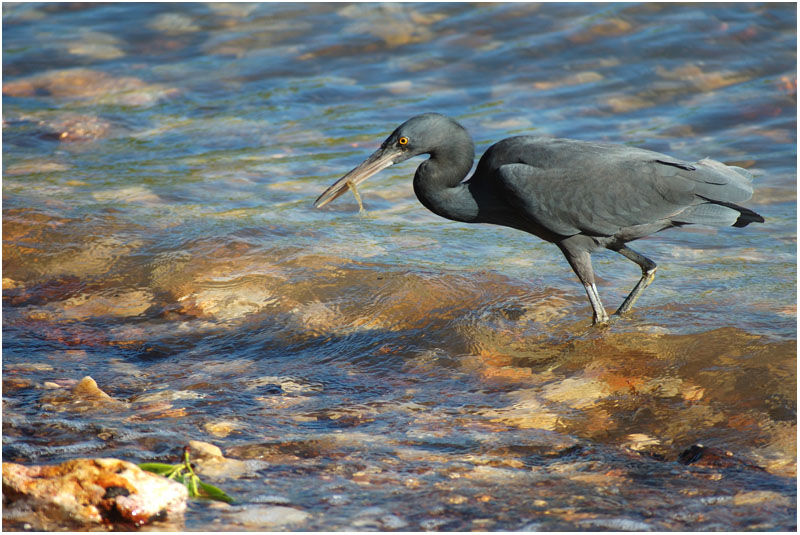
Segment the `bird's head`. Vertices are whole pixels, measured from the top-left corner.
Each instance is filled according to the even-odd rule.
[[[472,145],[471,139],[461,125],[446,116],[436,113],[426,113],[409,118],[390,134],[377,150],[359,165],[327,188],[315,201],[314,206],[319,208],[338,198],[348,190],[348,183],[356,186],[387,167],[421,154],[433,154],[440,148],[446,146],[453,131],[461,133],[469,139],[470,149]]]

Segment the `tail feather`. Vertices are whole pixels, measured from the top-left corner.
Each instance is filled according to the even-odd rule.
[[[713,226],[726,226],[743,227],[754,222],[763,223],[765,218],[750,209],[728,202],[715,200],[700,196],[705,202],[691,206],[671,218],[672,222],[678,224],[701,224]]]
[[[707,201],[712,204],[726,207],[739,212],[739,216],[732,225],[739,228],[744,227],[753,222],[761,223],[765,222],[764,218],[759,214],[747,208],[729,202],[713,200],[703,197]]]
[[[755,222],[764,224],[765,220],[762,216],[755,212],[746,208],[740,207],[736,207],[740,211],[740,215],[737,221],[731,226],[738,227],[744,227],[751,223]]]
[[[711,202],[723,201],[728,203],[743,202],[750,198],[753,192],[752,183],[752,174],[741,167],[729,166],[717,161],[706,158],[695,163],[696,170],[692,177],[696,182],[694,190],[697,195],[702,196]]]
[[[753,176],[749,171],[740,167],[728,165],[706,158],[695,163],[696,170],[692,178],[697,181],[694,185],[694,194],[705,202],[691,206],[672,218],[673,222],[684,224],[696,223],[717,226],[725,226],[744,227],[753,222],[764,223],[764,218],[756,212],[734,203],[747,201],[753,194],[752,184]]]

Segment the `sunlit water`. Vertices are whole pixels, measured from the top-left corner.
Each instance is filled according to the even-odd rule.
[[[3,9],[3,459],[43,464],[90,455],[173,462],[190,439],[212,442],[250,469],[211,479],[238,499],[234,507],[192,502],[184,529],[417,530],[687,530],[796,529],[796,22],[794,5],[558,4],[179,4],[5,5]],[[479,153],[502,137],[524,133],[633,144],[692,160],[708,156],[748,168],[756,178],[751,206],[767,220],[744,228],[670,230],[634,246],[659,264],[658,276],[629,317],[605,329],[592,328],[584,292],[556,247],[511,229],[453,223],[429,213],[414,198],[410,178],[419,158],[388,169],[361,188],[367,214],[361,216],[350,194],[317,211],[310,204],[325,187],[368,155],[402,120],[426,110],[450,114],[474,134]],[[595,257],[601,296],[612,310],[639,278],[636,265],[609,252]],[[123,405],[97,406],[69,398],[70,387],[87,374]],[[309,513],[294,523],[269,523],[259,512],[276,504]],[[721,461],[679,462],[679,455],[695,443],[724,453]]]

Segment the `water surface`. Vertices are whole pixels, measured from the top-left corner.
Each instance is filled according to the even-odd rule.
[[[234,507],[192,502],[183,529],[413,530],[795,530],[796,495],[796,5],[784,4],[7,4],[3,5],[3,460],[47,464],[81,456],[113,456],[137,462],[176,459],[190,439],[214,443],[249,469],[211,479],[238,499]],[[763,226],[673,229],[640,241],[635,248],[659,264],[658,276],[629,317],[605,329],[592,328],[585,294],[556,247],[511,229],[447,222],[422,208],[409,181],[419,158],[391,168],[360,188],[367,212],[362,216],[350,194],[319,211],[311,203],[325,187],[368,155],[403,119],[432,110],[456,117],[474,135],[479,153],[503,136],[533,134],[632,144],[691,160],[709,157],[747,168],[755,177],[751,207],[767,219]],[[599,291],[608,309],[620,303],[640,275],[638,267],[616,254],[596,254]],[[122,405],[98,406],[70,398],[70,387],[87,374]],[[277,505],[309,513],[300,520],[277,522],[265,512]]]

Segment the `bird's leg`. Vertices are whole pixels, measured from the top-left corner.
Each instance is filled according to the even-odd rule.
[[[593,324],[608,322],[609,317],[604,308],[598,294],[595,284],[594,275],[591,263],[590,253],[586,249],[581,247],[577,244],[570,243],[566,240],[558,244],[572,268],[584,286],[586,292],[593,310]]]
[[[657,266],[654,262],[629,248],[623,245],[620,249],[615,250],[640,266],[642,270],[642,277],[623,302],[615,313],[615,315],[620,315],[629,311],[644,290],[654,279]]]
[[[584,286],[592,307],[593,309],[593,324],[608,322],[609,318],[601,302],[594,282],[588,284],[584,282]]]

